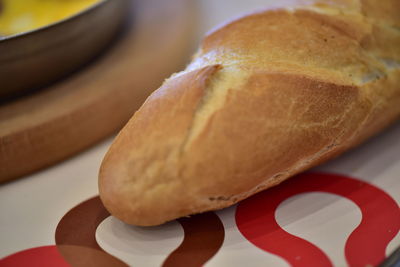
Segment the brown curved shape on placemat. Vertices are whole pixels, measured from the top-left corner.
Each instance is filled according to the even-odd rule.
[[[57,226],[55,236],[55,240],[59,251],[68,262],[74,266],[86,266],[90,264],[94,266],[127,266],[126,264],[103,250],[98,244],[95,238],[96,229],[100,223],[110,215],[103,205],[99,197],[96,196],[80,204],[73,208],[64,215]],[[163,263],[164,267],[172,267],[189,266],[187,267],[201,266],[214,256],[223,244],[225,233],[223,224],[217,215],[212,212],[195,215],[188,218],[177,219],[184,229],[184,239],[180,246],[171,253]]]
[[[66,213],[57,225],[55,236],[56,245],[74,245],[87,247],[102,250],[95,239],[95,233],[98,226],[104,219],[110,216],[109,212],[104,207],[99,197],[97,196],[83,202]]]
[[[210,212],[192,216],[189,218],[182,218],[177,220],[182,226],[184,230],[184,239],[178,248],[172,252],[164,262],[162,267],[188,267],[201,266],[207,262],[211,258],[215,255],[222,245],[225,237],[224,227],[218,216],[214,212]]]
[[[98,244],[95,238],[96,229],[103,220],[110,216],[109,212],[106,210],[98,196],[96,196],[80,204],[73,208],[64,215],[56,227],[55,240],[59,251],[68,262],[74,266],[86,266],[90,263],[91,266],[127,266],[125,263],[104,251]]]

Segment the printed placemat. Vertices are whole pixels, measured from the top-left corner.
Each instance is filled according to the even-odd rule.
[[[219,211],[195,215],[187,218],[182,218],[158,227],[139,227],[128,225],[111,216],[104,208],[98,196],[92,198],[74,207],[63,216],[55,230],[55,243],[18,252],[4,258],[1,262],[1,266],[54,266],[203,266],[211,267],[222,266],[294,266],[298,267],[329,266],[377,266],[400,245],[400,177],[400,123],[360,147],[323,166],[296,176],[278,186],[260,193],[229,208]]]

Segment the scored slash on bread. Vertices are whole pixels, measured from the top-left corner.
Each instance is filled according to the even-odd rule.
[[[334,0],[329,4],[315,3],[307,6],[268,10],[243,17],[225,25],[211,33],[206,37],[192,62],[185,71],[174,75],[149,97],[119,134],[103,160],[99,176],[100,197],[110,213],[129,224],[142,225],[156,225],[182,216],[227,207],[266,188],[273,186],[298,173],[340,154],[378,132],[400,116],[400,18],[395,10],[400,10],[400,2],[396,0],[380,2],[369,0]]]

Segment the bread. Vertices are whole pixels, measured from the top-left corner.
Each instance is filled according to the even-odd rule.
[[[213,31],[204,39],[199,50],[185,71],[174,75],[150,96],[118,135],[102,162],[99,177],[100,197],[109,212],[126,223],[145,226],[157,225],[182,216],[227,207],[260,191],[278,184],[293,175],[334,157],[372,136],[400,117],[400,106],[400,4],[398,0],[377,1],[373,0],[333,0],[326,4],[313,1],[307,5],[272,9],[248,15],[233,21]]]

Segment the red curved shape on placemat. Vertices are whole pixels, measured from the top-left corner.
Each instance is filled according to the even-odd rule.
[[[379,264],[386,256],[385,251],[388,244],[397,234],[400,228],[400,210],[398,204],[386,193],[382,190],[369,184],[362,185],[362,190],[355,190],[351,192],[346,191],[347,195],[343,195],[354,202],[360,207],[362,214],[362,220],[358,227],[350,234],[345,246],[345,256],[350,266],[365,266],[369,264],[374,266]],[[355,181],[353,185],[354,190],[358,187]]]
[[[0,267],[25,267],[27,266],[32,267],[51,267],[55,266],[60,267],[70,267],[70,265],[68,264],[60,253],[55,245],[36,247],[17,252],[6,257],[0,260]]]
[[[184,239],[178,248],[171,253],[164,262],[162,266],[165,267],[193,267],[202,266],[218,252],[223,243],[225,234],[224,227],[218,216],[212,212],[206,212],[208,213],[199,214],[192,216],[189,218],[181,218],[177,220],[182,226],[184,230]]]
[[[280,227],[275,218],[275,212],[281,202],[290,197],[301,192],[301,188],[293,184],[293,180],[297,181],[302,179],[292,178],[290,187],[287,182],[282,184],[277,187],[271,189],[260,193],[240,203],[237,207],[235,217],[238,228],[245,238],[258,247],[263,250],[279,256],[286,260],[291,266],[298,267],[325,266],[333,266],[328,257],[318,247],[307,241],[288,233]],[[307,188],[306,184],[302,183],[303,188]]]
[[[292,266],[299,267],[322,266],[333,266],[326,255],[318,248],[309,242],[288,233],[279,226],[275,219],[275,211],[281,202],[290,197],[304,192],[323,192],[332,193],[346,198],[354,202],[360,209],[362,213],[362,220],[346,241],[345,256],[350,266],[378,265],[385,257],[385,250],[387,245],[396,235],[400,228],[400,210],[398,204],[384,191],[368,183],[355,179],[339,175],[318,173],[304,173],[283,183],[279,186],[260,193],[240,203],[236,211],[236,222],[241,233],[252,243],[263,250],[277,255],[289,262]]]

